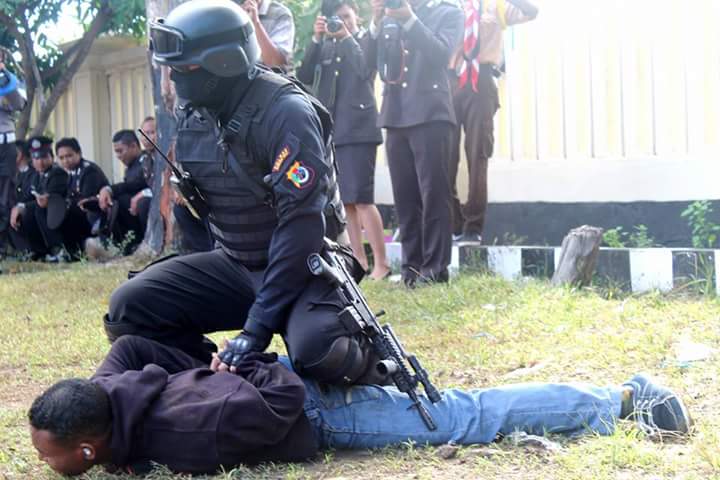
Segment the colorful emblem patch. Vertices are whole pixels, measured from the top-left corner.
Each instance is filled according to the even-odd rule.
[[[289,145],[285,145],[276,158],[272,170],[273,173],[278,172],[281,168],[282,165],[286,159],[290,156],[291,152]]]
[[[296,188],[302,189],[312,184],[312,182],[314,175],[314,171],[309,167],[302,165],[300,162],[296,161],[289,169],[286,174],[288,179]]]

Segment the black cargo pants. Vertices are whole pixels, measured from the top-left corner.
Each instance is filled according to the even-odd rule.
[[[111,296],[109,312],[105,319],[105,328],[110,341],[127,334],[142,336],[180,349],[208,364],[215,346],[203,335],[214,332],[241,329],[263,279],[263,271],[251,271],[220,249],[178,257],[154,264],[120,286]],[[335,290],[324,278],[312,278],[291,309],[285,327],[280,331],[296,372],[324,382],[342,384],[383,382],[375,373],[376,357],[370,353],[369,345],[364,337],[356,332],[349,332],[340,322],[337,315],[343,307]]]

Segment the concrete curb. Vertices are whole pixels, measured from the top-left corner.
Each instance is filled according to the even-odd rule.
[[[720,269],[720,250],[699,249],[651,248],[601,248],[595,275],[595,283],[634,292],[644,292],[655,290],[666,292],[675,289],[693,288],[720,293],[720,283],[717,279],[717,273]],[[450,267],[451,275],[461,271],[488,271],[510,280],[522,277],[551,278],[559,261],[561,248],[557,247],[515,246],[487,246],[471,243],[453,244]],[[402,251],[399,241],[386,244],[388,258],[397,272],[401,263]]]

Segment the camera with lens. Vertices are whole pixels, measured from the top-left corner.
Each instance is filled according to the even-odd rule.
[[[327,21],[326,28],[328,32],[332,33],[336,33],[340,31],[343,27],[344,23],[340,17],[336,15],[330,17]]]
[[[397,9],[401,8],[403,4],[403,0],[385,0],[385,7],[389,9]]]

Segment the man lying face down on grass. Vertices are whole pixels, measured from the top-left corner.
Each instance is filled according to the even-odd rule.
[[[445,390],[439,403],[422,400],[439,427],[430,432],[405,395],[390,387],[368,386],[341,387],[322,386],[313,381],[302,379],[286,367],[289,363],[273,354],[256,353],[247,356],[234,374],[227,372],[214,373],[199,361],[181,351],[141,337],[125,336],[117,340],[91,380],[73,379],[60,381],[35,399],[29,413],[32,441],[42,460],[59,473],[77,475],[98,464],[110,470],[140,474],[150,471],[152,462],[167,465],[172,471],[188,473],[213,473],[220,468],[269,461],[299,461],[313,457],[321,449],[373,448],[413,441],[420,445],[490,443],[499,436],[519,430],[534,434],[550,432],[572,436],[584,433],[610,434],[618,418],[634,418],[642,430],[652,435],[688,434],[690,420],[686,408],[675,394],[640,374],[618,387],[599,387],[587,384],[522,384],[466,391],[455,389]]]

